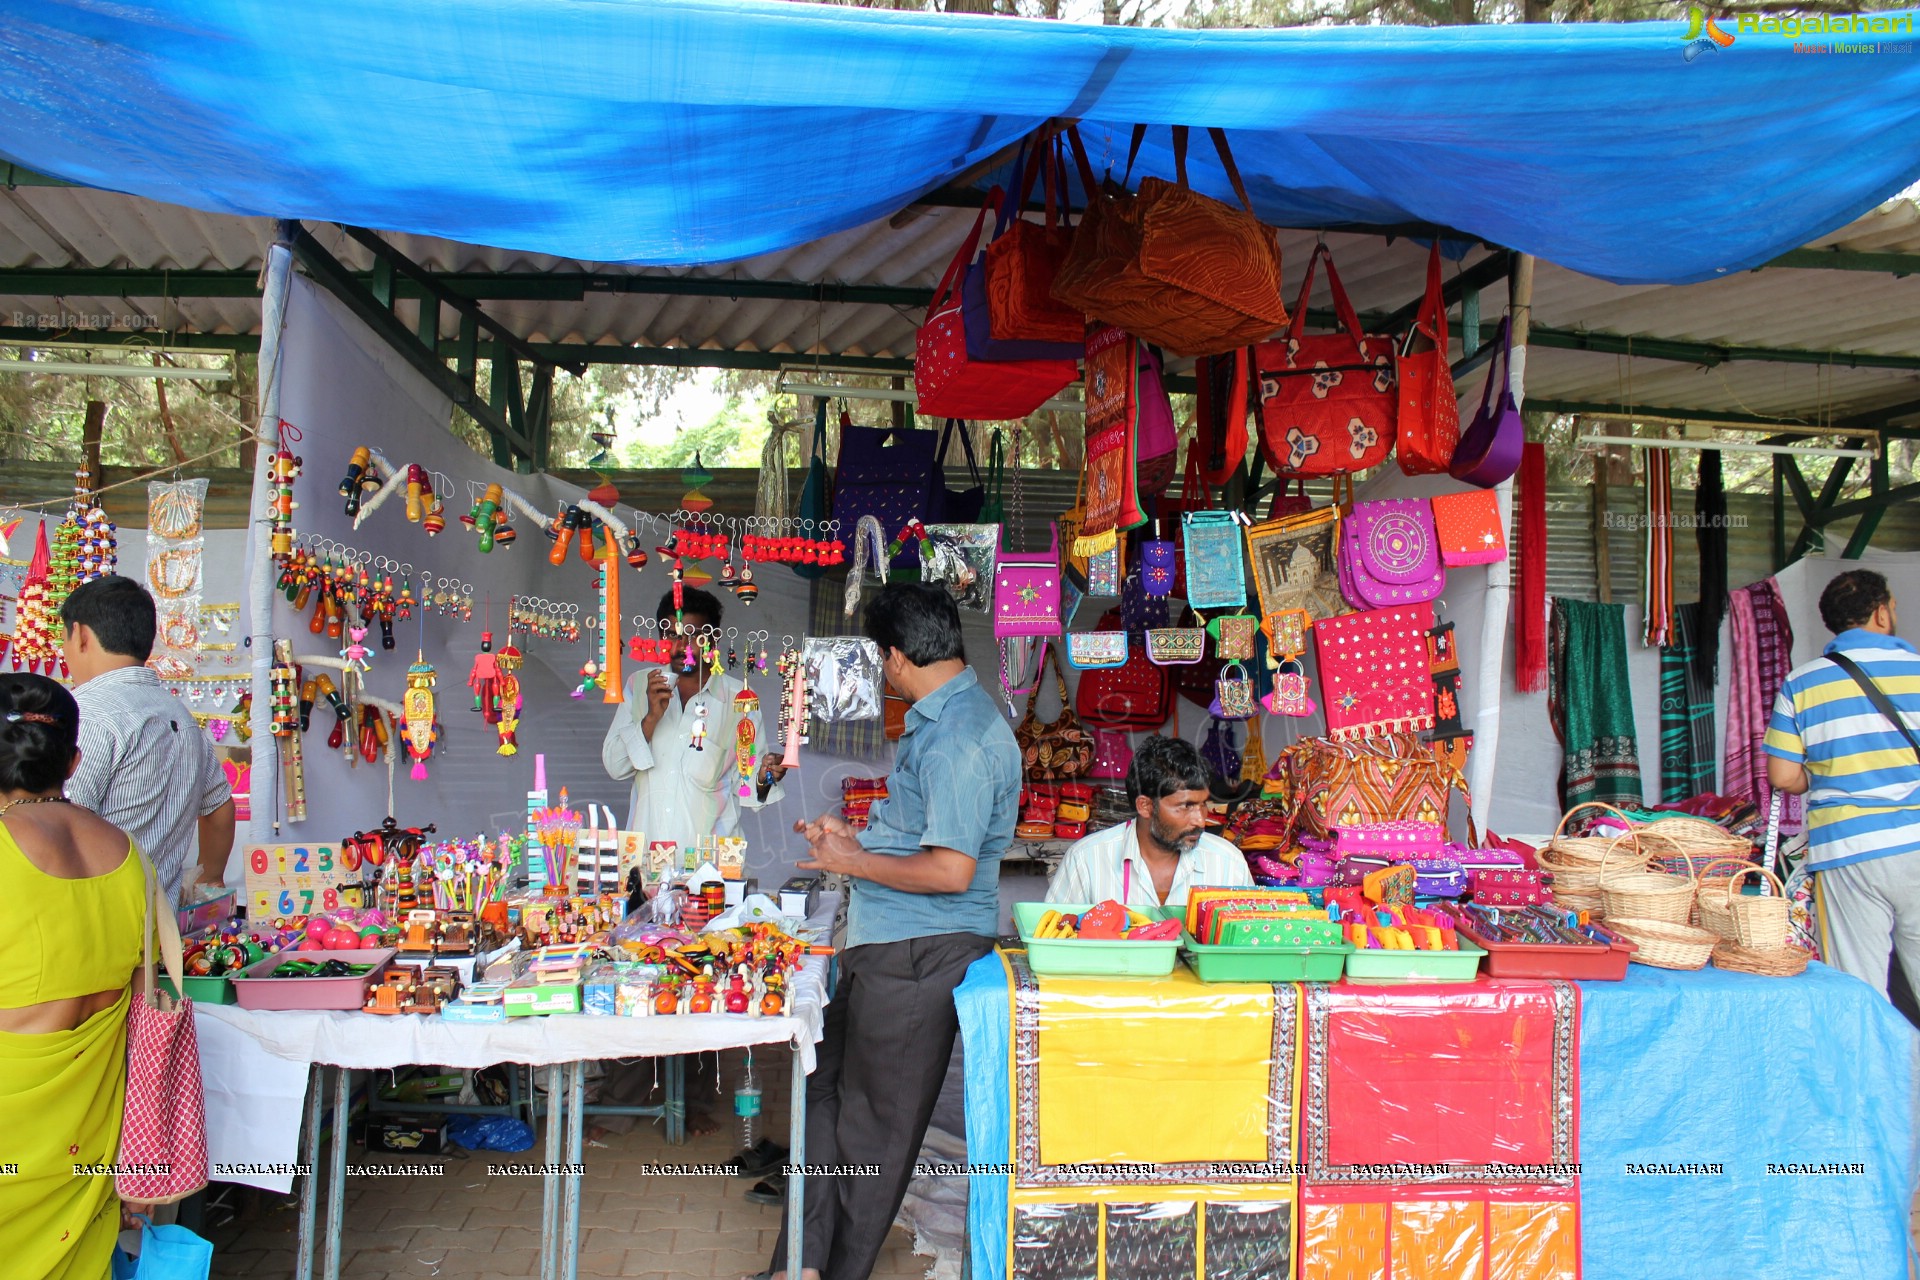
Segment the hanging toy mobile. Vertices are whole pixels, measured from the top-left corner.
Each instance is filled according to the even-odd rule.
[[[408,754],[414,762],[410,775],[416,780],[425,780],[428,776],[425,763],[438,737],[438,727],[435,722],[434,686],[436,673],[434,667],[425,661],[423,652],[418,652],[416,662],[408,668],[403,705],[402,729]]]
[[[283,449],[274,454],[271,464],[271,482],[273,495],[270,507],[272,559],[283,566],[294,551],[293,513],[298,506],[293,497],[293,487],[303,465],[301,458]]]
[[[736,751],[737,795],[742,798],[750,798],[753,793],[753,777],[756,764],[756,746],[759,699],[753,691],[744,686],[734,697],[734,710],[737,716]]]
[[[583,699],[586,693],[600,689],[600,669],[598,663],[590,659],[580,668],[581,682],[572,692],[570,696],[576,699]]]
[[[372,462],[370,449],[364,445],[353,450],[345,477],[338,487],[339,495],[345,499],[344,513],[348,519],[355,519],[359,514],[365,492],[380,488],[380,479]]]
[[[482,631],[480,643],[480,652],[476,655],[467,685],[474,692],[473,711],[481,713],[486,723],[497,723],[498,715],[494,700],[498,679],[497,659],[492,651],[492,631]]]
[[[494,547],[504,499],[502,487],[496,483],[486,485],[481,497],[468,514],[461,517],[462,523],[474,528],[478,536],[477,549],[482,553],[489,553]]]

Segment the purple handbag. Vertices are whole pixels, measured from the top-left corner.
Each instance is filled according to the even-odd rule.
[[[1430,504],[1425,499],[1388,499],[1354,504],[1352,514],[1341,522],[1341,543],[1337,557],[1339,585],[1344,598],[1357,609],[1366,610],[1421,603],[1436,598],[1445,587],[1445,573]]]
[[[996,640],[1029,637],[1056,637],[1062,634],[1061,597],[1062,574],[1059,556],[1058,524],[1050,521],[1051,545],[1047,552],[1013,552],[1004,547],[1004,525],[995,576],[993,594],[993,630]]]
[[[1415,888],[1416,897],[1459,897],[1467,891],[1467,875],[1456,860],[1444,856],[1415,859],[1412,864],[1416,873]]]
[[[842,423],[832,513],[847,538],[863,516],[876,516],[886,539],[890,539],[913,518],[928,522],[937,519],[935,504],[944,484],[939,459],[940,436],[934,431],[866,427]],[[892,567],[918,567],[918,540],[908,539],[901,554],[891,560]]]
[[[1298,873],[1298,884],[1302,887],[1323,887],[1331,883],[1335,875],[1335,863],[1326,853],[1310,850],[1301,853],[1295,865]]]
[[[1451,476],[1483,488],[1493,487],[1511,478],[1517,470],[1525,441],[1525,425],[1511,390],[1511,352],[1512,338],[1510,318],[1502,318],[1498,350],[1491,361],[1478,410],[1461,435],[1449,468]],[[1501,391],[1497,402],[1492,398],[1495,386]]]

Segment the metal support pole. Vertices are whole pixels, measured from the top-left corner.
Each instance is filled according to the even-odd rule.
[[[323,1280],[339,1280],[346,1180],[345,1175],[351,1091],[351,1071],[344,1067],[334,1067],[333,1128],[329,1163],[328,1198],[323,1258]]]
[[[316,1066],[310,1068],[305,1121],[305,1132],[302,1144],[305,1170],[298,1208],[294,1280],[312,1280],[314,1260],[314,1231],[317,1197],[319,1193],[321,1105],[324,1067]]]
[[[280,809],[278,743],[272,733],[271,669],[275,572],[271,545],[272,466],[280,445],[281,344],[292,271],[292,243],[299,232],[298,222],[278,222],[275,241],[268,251],[266,281],[262,296],[261,343],[258,360],[259,408],[250,509],[251,557],[247,599],[250,605],[251,681],[251,762],[255,781],[249,827],[252,843],[272,843]]]
[[[556,1280],[559,1242],[559,1185],[555,1168],[560,1163],[561,1143],[561,1125],[564,1119],[564,1104],[563,1067],[551,1064],[546,1070],[547,1086],[545,1153],[546,1170],[543,1175],[543,1187],[540,1277],[544,1280]]]
[[[803,1267],[807,1102],[807,1075],[803,1065],[801,1047],[797,1039],[794,1044],[790,1088],[790,1129],[788,1162],[792,1170],[787,1181],[787,1275],[790,1280],[800,1280]]]
[[[564,1226],[563,1232],[564,1264],[560,1280],[577,1280],[580,1246],[581,1187],[582,1177],[578,1171],[583,1155],[584,1101],[585,1062],[576,1061],[567,1066],[568,1092],[566,1116],[566,1161],[569,1166],[565,1184]]]
[[[665,1136],[670,1145],[682,1145],[686,1142],[685,1119],[685,1057],[674,1055],[665,1059],[663,1094]]]

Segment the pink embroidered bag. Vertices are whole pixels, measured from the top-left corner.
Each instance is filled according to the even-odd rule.
[[[1337,563],[1342,596],[1357,609],[1379,609],[1434,600],[1446,586],[1431,506],[1424,499],[1390,499],[1357,503],[1341,524],[1341,544]]]
[[[1062,634],[1060,569],[1058,523],[1050,523],[1051,545],[1046,552],[1013,552],[1004,547],[1004,527],[994,581],[993,600],[993,631],[996,639],[1031,637],[1056,637]]]

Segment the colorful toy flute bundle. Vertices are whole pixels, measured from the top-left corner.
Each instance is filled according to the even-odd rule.
[[[1335,902],[1336,891],[1329,891],[1329,910],[1349,943],[1359,950],[1458,951],[1460,944],[1453,917],[1442,912],[1433,912],[1406,906],[1384,906],[1372,903]]]
[[[423,844],[414,862],[416,885],[431,885],[431,904],[435,910],[477,912],[487,903],[499,900],[513,862],[513,838],[503,835],[497,842],[479,837]]]
[[[577,840],[582,821],[580,813],[567,806],[567,789],[562,787],[559,805],[537,809],[532,815],[533,832],[542,852],[545,874],[544,884],[558,891],[574,883],[574,864],[577,857]]]

